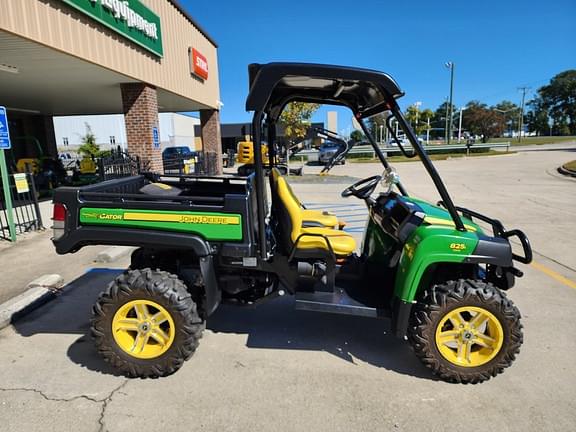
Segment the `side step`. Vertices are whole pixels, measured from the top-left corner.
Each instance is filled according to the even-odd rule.
[[[312,292],[297,292],[295,295],[295,308],[299,310],[303,310],[323,312],[379,318],[388,316],[383,310],[367,306],[358,302],[352,298],[341,288],[335,287],[334,292],[324,292],[320,291]]]

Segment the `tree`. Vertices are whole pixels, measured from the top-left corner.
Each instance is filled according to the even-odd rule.
[[[86,132],[81,138],[82,143],[78,150],[80,154],[86,157],[96,157],[100,155],[100,149],[96,142],[96,137],[93,132],[89,124],[85,123]]]
[[[542,87],[537,91],[542,101],[542,106],[546,108],[555,125],[555,133],[565,133],[576,134],[576,70],[567,70],[557,75],[551,79],[550,84]]]
[[[504,100],[493,107],[503,118],[508,130],[513,131],[518,129],[518,122],[520,114],[520,108],[514,103],[510,101]]]
[[[442,133],[436,133],[433,135],[440,136],[444,136],[445,134],[446,123],[447,111],[449,107],[449,102],[445,101],[436,109],[431,120],[431,128],[438,129],[442,129]],[[457,108],[453,103],[451,108],[452,113],[457,113]]]
[[[363,133],[359,130],[354,130],[350,135],[350,139],[354,142],[359,142],[364,141],[365,137]]]
[[[501,135],[505,127],[505,122],[503,116],[486,105],[477,101],[471,101],[466,106],[466,114],[463,118],[463,127],[473,134],[482,136],[482,142],[487,142],[490,137],[498,136]]]
[[[291,102],[284,109],[280,116],[280,122],[284,129],[284,136],[289,142],[293,142],[306,136],[310,124],[310,120],[314,113],[319,109],[320,105],[318,104],[299,102]]]
[[[536,132],[537,135],[547,135],[551,132],[550,128],[548,112],[544,105],[543,100],[539,97],[537,97],[531,101],[527,105],[529,110],[526,114],[525,121],[529,131]]]
[[[417,135],[421,135],[425,133],[428,128],[428,120],[432,121],[434,114],[431,109],[427,109],[420,111],[416,105],[410,105],[405,114],[406,119],[411,125]]]

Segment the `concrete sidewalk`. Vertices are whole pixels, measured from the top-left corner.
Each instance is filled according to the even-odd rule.
[[[60,274],[66,283],[72,281],[85,272],[87,268],[100,266],[95,261],[98,254],[107,249],[107,246],[99,246],[87,247],[74,254],[70,254],[62,256],[56,254],[54,247],[51,241],[52,233],[51,226],[52,204],[49,200],[40,204],[45,230],[18,235],[16,243],[0,241],[0,260],[3,264],[2,269],[2,282],[0,286],[0,304],[24,292],[28,287],[28,283],[45,274]],[[124,256],[114,263],[115,266],[124,267],[129,266],[129,257]]]

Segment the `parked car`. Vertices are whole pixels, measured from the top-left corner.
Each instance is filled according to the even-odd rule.
[[[197,156],[197,152],[192,152],[188,146],[177,146],[173,147],[168,147],[163,150],[162,155],[163,160],[173,159],[178,158],[193,158]]]
[[[342,148],[342,144],[332,141],[326,141],[319,147],[319,161],[321,164],[325,164],[329,163],[336,154],[340,152],[345,150],[345,148]],[[339,163],[344,164],[344,159]]]

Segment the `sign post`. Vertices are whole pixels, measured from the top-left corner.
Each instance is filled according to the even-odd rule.
[[[14,223],[12,199],[5,155],[5,150],[12,148],[9,133],[6,108],[0,105],[0,169],[5,201],[6,214],[10,235],[11,242],[16,242],[16,232]]]

